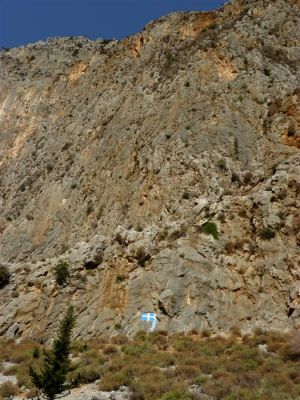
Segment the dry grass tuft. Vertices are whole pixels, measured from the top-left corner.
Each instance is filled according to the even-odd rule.
[[[14,396],[18,394],[19,392],[18,387],[12,383],[10,382],[5,382],[0,385],[0,398],[3,399],[9,398]]]

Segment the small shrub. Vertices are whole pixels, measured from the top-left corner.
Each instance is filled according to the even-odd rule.
[[[260,327],[256,327],[254,330],[255,337],[256,336],[261,336],[266,334],[264,333],[266,333],[264,329]]]
[[[126,240],[122,235],[121,233],[117,233],[115,237],[115,241],[119,243],[121,246],[125,246],[126,244]]]
[[[123,345],[129,342],[127,336],[120,334],[120,335],[113,337],[111,341],[113,343],[111,344],[119,345]],[[115,329],[121,329],[121,324],[116,324],[115,326]],[[116,327],[116,325],[118,325],[118,327]]]
[[[198,335],[199,333],[198,329],[196,328],[194,328],[192,329],[187,332],[187,336],[189,336]]]
[[[183,352],[191,350],[194,346],[194,345],[193,341],[190,338],[183,336],[176,337],[175,335],[173,342],[172,340],[172,344],[175,350],[179,352]]]
[[[137,332],[134,338],[136,340],[140,341],[144,341],[146,340],[148,335],[146,331],[142,330],[141,330]]]
[[[160,399],[162,395],[169,392],[171,389],[171,381],[163,374],[158,370],[154,370],[150,368],[144,370],[143,376],[142,374],[142,379],[140,379],[136,382],[132,380],[133,389],[143,394],[145,400]]]
[[[91,200],[89,200],[87,206],[86,210],[86,214],[89,215],[94,211],[94,206]]]
[[[94,343],[90,345],[91,347],[90,349],[83,353],[82,354],[80,358],[80,365],[83,366],[102,365],[107,361],[106,357],[102,354],[100,354],[100,348],[98,347],[105,347],[103,346],[105,345],[101,344]]]
[[[40,351],[38,347],[35,347],[32,352],[32,357],[35,358],[39,358],[40,354]]]
[[[218,24],[214,22],[209,25],[209,29],[212,30],[216,29],[218,26]]]
[[[79,51],[79,49],[75,49],[72,53],[72,56],[75,57],[78,55]]]
[[[225,214],[222,212],[220,212],[220,213],[217,218],[218,218],[218,219],[221,223],[225,223],[226,219]]]
[[[67,262],[61,260],[54,268],[54,270],[56,282],[59,286],[63,286],[67,281],[69,277],[69,273],[68,268],[69,266]]]
[[[39,391],[38,392],[37,388],[31,388],[25,395],[26,399],[33,399],[38,397]]]
[[[192,394],[189,394],[185,391],[171,391],[173,392],[168,392],[163,395],[160,399],[163,400],[186,400],[193,399],[193,398]]]
[[[98,388],[103,391],[109,391],[116,390],[121,386],[128,386],[130,383],[130,377],[123,371],[119,371],[121,372],[113,372],[105,374],[101,379]]]
[[[265,397],[261,397],[258,391],[259,390],[253,390],[245,388],[242,388],[238,390],[238,392],[237,396],[234,395],[230,395],[225,398],[225,400],[240,400],[238,399],[245,400],[259,400],[267,398]]]
[[[32,349],[37,345],[29,341],[25,341],[18,345],[12,341],[5,344],[5,345],[0,342],[0,360],[7,361],[17,364],[25,362],[30,361],[32,356]],[[15,375],[15,371],[11,371],[13,372],[8,375]],[[6,371],[10,371],[16,366],[14,366]]]
[[[239,154],[239,143],[237,138],[235,136],[234,141],[234,153],[237,158]]]
[[[36,388],[32,388],[27,392],[26,392],[25,396],[27,399],[31,399],[39,397],[38,396],[38,389]]]
[[[156,238],[158,242],[159,242],[166,239],[168,236],[168,229],[169,228],[165,227],[160,231],[159,231]]]
[[[136,252],[135,256],[137,260],[139,265],[142,267],[144,267],[146,262],[147,261],[151,258],[150,254],[146,251],[144,247],[139,247],[136,251]]]
[[[9,271],[8,270],[6,266],[2,266],[1,264],[0,269],[0,289],[2,288],[9,283],[10,277]]]
[[[227,166],[226,161],[225,159],[220,159],[217,163],[217,167],[224,171],[227,170]]]
[[[150,336],[150,339],[151,343],[155,344],[159,349],[167,349],[168,347],[168,337],[163,335],[157,334]]]
[[[286,349],[286,356],[290,359],[294,361],[300,360],[300,331],[296,331],[292,333],[290,341]]]
[[[175,376],[179,377],[184,380],[187,379],[194,379],[199,376],[200,373],[201,375],[201,368],[200,370],[199,366],[185,365],[179,365],[181,366],[177,366],[172,372]]]
[[[264,240],[269,240],[274,238],[275,237],[275,233],[270,227],[266,227],[266,228],[261,229],[259,233],[259,236]]]
[[[169,334],[170,333],[166,330],[157,330],[156,333],[157,335],[168,336]]]
[[[240,179],[237,173],[233,172],[231,177],[231,181],[232,183],[236,183],[238,184],[240,183]]]
[[[143,397],[142,393],[138,392],[134,391],[136,392],[131,393],[129,400],[144,400],[144,395]]]
[[[238,216],[242,218],[247,218],[248,217],[247,212],[245,209],[242,209],[238,212]]]
[[[125,281],[125,276],[121,275],[118,275],[116,278],[116,282],[117,284],[121,283]]]
[[[37,361],[31,359],[26,361],[27,362],[23,362],[17,366],[15,366],[15,372],[11,375],[15,375],[17,378],[17,383],[19,388],[25,387],[30,389],[34,386],[29,375],[28,370],[30,365],[37,365],[39,364],[35,362]]]
[[[246,185],[250,184],[253,178],[253,174],[252,173],[248,171],[244,176],[243,179],[244,184]]]
[[[196,385],[200,386],[207,382],[209,379],[209,377],[205,375],[201,375],[192,380],[192,383]]]
[[[188,191],[184,191],[183,196],[182,194],[182,199],[185,199],[186,200],[190,198],[190,195]]]
[[[83,367],[79,368],[74,371],[71,372],[68,376],[68,380],[70,384],[74,387],[79,385],[82,384],[87,384],[93,382],[94,382],[100,378],[100,367],[98,366],[86,366],[88,367]]]
[[[227,254],[233,254],[235,250],[235,244],[233,242],[229,241],[228,243],[227,241],[224,247],[224,251],[225,250]]]
[[[229,395],[234,384],[234,382],[232,376],[226,376],[222,377],[218,378],[220,379],[216,379],[209,381],[205,384],[204,383],[204,388],[207,394],[210,395],[213,399],[220,400],[224,399],[225,397]]]
[[[116,346],[112,345],[110,345],[106,346],[103,350],[103,354],[106,355],[112,355],[118,352],[118,350]]]
[[[150,353],[152,348],[150,345],[146,343],[141,343],[143,344],[129,344],[122,347],[122,350],[124,354],[131,356],[139,356],[145,353]]]
[[[201,227],[202,232],[208,235],[212,235],[213,236],[215,240],[217,240],[219,239],[219,235],[216,224],[212,222],[208,221],[209,222],[204,223]]]
[[[79,341],[73,341],[71,348],[73,357],[74,356],[78,356],[79,353],[82,353],[88,350],[88,344],[86,342],[77,340]]]
[[[170,50],[166,50],[165,53],[166,63],[165,61],[165,66],[168,67],[176,60],[176,57]]]
[[[235,325],[230,328],[230,332],[234,335],[240,337],[242,336],[241,331],[241,329],[236,325]]]
[[[1,384],[0,387],[0,397],[5,399],[8,398],[13,397],[18,394],[18,387],[11,382],[7,381],[7,382]]]
[[[182,237],[186,236],[186,232],[187,228],[186,227],[182,225],[181,227],[172,231],[169,235],[169,239],[170,241],[174,241]]]
[[[202,336],[207,338],[211,336],[212,334],[211,330],[209,329],[203,329],[201,333]]]
[[[265,45],[262,47],[262,51],[263,55],[275,62],[278,63],[288,63],[287,57],[285,52],[282,49],[275,46],[267,45]]]
[[[279,99],[275,99],[275,100],[269,107],[268,113],[268,117],[273,117],[275,114],[280,113],[280,112],[282,108],[282,100],[278,98]]]

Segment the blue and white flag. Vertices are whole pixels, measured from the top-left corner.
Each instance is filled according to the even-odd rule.
[[[155,329],[157,321],[155,313],[145,312],[141,314],[140,319],[142,321],[151,322],[151,325],[150,330],[152,333]]]

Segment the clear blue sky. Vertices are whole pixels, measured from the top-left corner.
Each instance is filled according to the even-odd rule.
[[[128,35],[139,31],[150,21],[174,11],[209,10],[219,7],[223,1],[217,0],[0,0],[0,47],[13,47],[45,39],[52,36],[85,36],[91,39],[101,38],[122,38]]]

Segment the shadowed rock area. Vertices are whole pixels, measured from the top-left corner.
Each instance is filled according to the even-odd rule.
[[[90,41],[84,38],[58,38],[0,52],[0,263],[9,270],[10,280],[0,291],[0,335],[50,337],[57,327],[59,317],[69,301],[74,304],[77,317],[76,336],[85,338],[122,332],[130,334],[146,327],[139,322],[140,311],[155,311],[158,317],[158,328],[173,331],[204,330],[225,331],[236,325],[247,332],[258,326],[267,329],[285,329],[300,326],[300,165],[299,2],[291,0],[240,1],[230,2],[216,12],[175,13],[151,23],[140,33],[121,41]],[[69,265],[69,277],[65,285],[60,286],[55,282],[54,268],[62,260]]]

